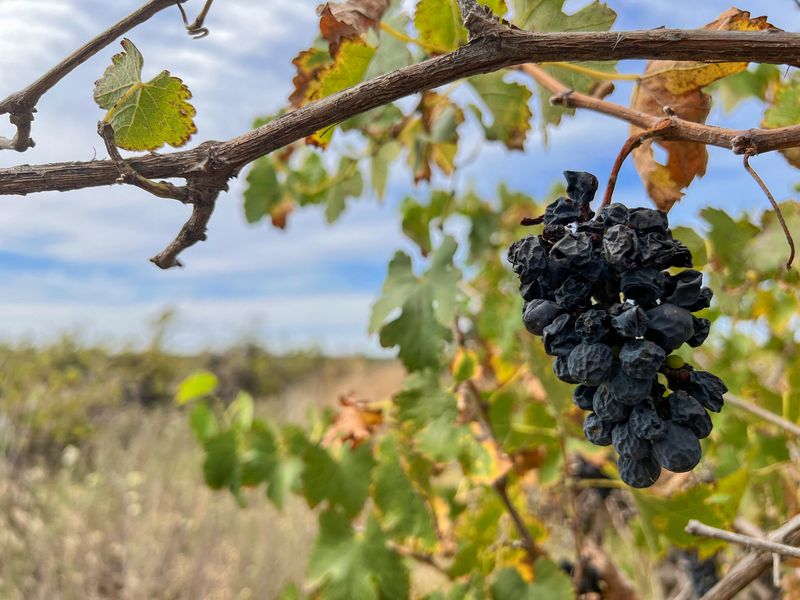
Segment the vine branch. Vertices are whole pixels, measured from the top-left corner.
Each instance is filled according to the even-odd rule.
[[[72,53],[43,75],[25,88],[8,96],[0,102],[0,115],[9,113],[11,122],[18,130],[12,139],[0,137],[0,150],[9,149],[23,152],[36,145],[30,136],[31,126],[39,99],[69,73],[118,38],[135,27],[145,22],[162,10],[174,4],[179,5],[187,0],[150,0],[138,9]]]
[[[795,547],[772,541],[768,539],[762,539],[713,527],[696,520],[690,520],[685,528],[686,533],[700,537],[705,537],[717,539],[744,546],[747,548],[754,548],[785,556],[800,558],[800,548]]]

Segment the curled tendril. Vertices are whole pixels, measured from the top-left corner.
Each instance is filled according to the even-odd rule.
[[[206,37],[210,33],[208,28],[204,26],[204,22],[213,3],[213,0],[206,0],[206,3],[194,21],[190,23],[187,14],[182,5],[179,1],[177,5],[180,11],[187,33],[195,39],[200,39]]]

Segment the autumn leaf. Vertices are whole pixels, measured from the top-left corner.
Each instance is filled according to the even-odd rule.
[[[296,68],[296,73],[293,79],[293,90],[289,98],[290,106],[295,109],[303,105],[307,102],[308,92],[308,88],[317,78],[322,69],[329,66],[333,61],[327,48],[322,48],[318,44],[308,49],[300,52],[292,61]]]
[[[99,107],[108,110],[102,121],[110,124],[114,130],[116,144],[121,148],[132,151],[155,150],[166,144],[176,147],[183,146],[197,130],[193,119],[196,113],[194,107],[187,101],[192,97],[188,87],[179,79],[170,75],[169,71],[163,71],[148,82],[142,82],[143,56],[129,39],[122,39],[123,52],[112,56],[112,64],[95,84],[93,96]]]
[[[529,104],[531,92],[526,86],[518,83],[504,81],[503,72],[496,72],[469,78],[469,82],[485,104],[492,118],[492,123],[488,125],[481,119],[487,140],[503,142],[507,148],[514,150],[522,150],[527,134],[530,129],[530,122],[532,115]],[[472,110],[480,115],[480,111],[476,106]]]
[[[342,40],[346,38],[356,39],[371,29],[378,30],[382,17],[391,4],[391,0],[347,0],[343,2],[328,2],[319,6],[317,10],[320,17],[320,31],[323,38],[329,42],[331,55],[335,56]]]
[[[741,72],[747,68],[747,63],[704,63],[692,61],[649,61],[642,79],[634,95],[632,108],[656,116],[663,116],[667,106],[681,119],[701,123],[705,122],[711,106],[711,97],[702,91],[704,87],[724,77]],[[633,151],[633,161],[649,195],[659,209],[667,211],[682,198],[684,189],[697,177],[705,175],[708,157],[705,145],[694,142],[654,141],[648,140]],[[750,18],[749,12],[736,9],[730,9],[703,28],[714,30],[754,30],[775,29],[764,17]],[[667,151],[667,160],[665,165],[656,161],[652,144],[657,143]],[[642,130],[632,126],[632,135]]]
[[[339,412],[335,414],[331,425],[323,438],[322,445],[330,445],[336,440],[341,440],[354,448],[369,440],[374,431],[383,424],[383,415],[382,411],[373,407],[366,401],[357,399],[351,395],[340,397],[339,402],[341,407]]]

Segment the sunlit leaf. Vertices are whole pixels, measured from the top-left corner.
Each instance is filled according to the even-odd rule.
[[[218,383],[218,379],[213,373],[206,371],[200,371],[185,379],[180,385],[175,400],[178,405],[183,405],[194,400],[213,394],[217,387]]]
[[[141,78],[143,63],[143,56],[129,39],[122,39],[123,52],[112,57],[112,64],[95,84],[94,98],[98,105],[108,111],[102,120],[113,127],[116,144],[121,148],[134,151],[155,150],[166,144],[176,147],[183,146],[197,130],[194,121],[195,109],[188,101],[191,97],[191,93],[181,80],[164,71],[148,82],[143,82]]]

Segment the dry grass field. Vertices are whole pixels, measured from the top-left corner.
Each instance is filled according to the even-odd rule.
[[[45,444],[46,450],[26,447],[24,453],[19,449],[47,396],[47,385],[17,385],[18,400],[9,402],[12,354],[4,355],[4,390],[0,407],[0,448],[5,431],[5,452],[0,457],[0,598],[12,600],[171,599],[273,599],[286,582],[301,581],[316,522],[315,516],[302,501],[293,500],[280,514],[257,491],[247,495],[249,507],[240,509],[228,492],[212,492],[204,485],[201,470],[202,452],[187,425],[185,412],[167,403],[145,408],[139,403],[112,401],[86,405],[88,419],[82,422],[87,433],[69,444]],[[309,410],[335,404],[339,395],[354,391],[361,397],[378,398],[387,396],[400,387],[403,372],[395,363],[355,359],[318,360],[280,393],[258,399],[257,413],[302,424]],[[71,397],[71,411],[78,401]],[[58,414],[57,401],[51,414]]]

